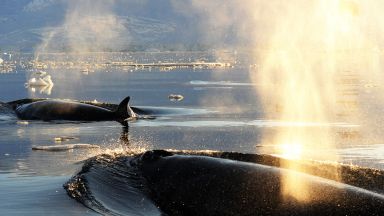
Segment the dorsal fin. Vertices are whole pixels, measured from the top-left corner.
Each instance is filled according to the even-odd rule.
[[[133,118],[137,117],[136,112],[135,114],[129,105],[130,96],[129,98],[129,96],[122,100],[118,106],[117,110],[115,111],[117,119],[117,121],[124,125],[125,126],[127,126],[127,120],[125,120],[129,118]]]

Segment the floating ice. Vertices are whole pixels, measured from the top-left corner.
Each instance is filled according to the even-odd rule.
[[[32,150],[36,150],[53,151],[65,151],[75,149],[86,149],[99,148],[101,147],[97,145],[87,144],[68,144],[64,145],[60,145],[42,146],[32,146]]]
[[[16,123],[19,125],[27,125],[30,123],[27,121],[17,121]]]
[[[61,136],[59,137],[55,137],[54,140],[56,142],[68,141],[69,140],[76,139],[76,137],[65,136]]]
[[[40,86],[52,86],[54,85],[51,79],[51,76],[49,75],[47,75],[43,77],[34,78],[36,77],[31,78],[26,84],[27,87]]]
[[[82,71],[81,72],[86,75],[88,75],[88,74],[93,72],[95,71],[88,68],[84,68],[80,70]]]
[[[170,94],[168,97],[170,101],[180,101],[184,99],[184,96],[177,94]]]
[[[39,71],[34,73],[40,77],[33,77],[29,79],[27,83],[25,83],[25,87],[30,89],[33,93],[34,92],[37,90],[41,93],[39,94],[45,94],[50,95],[54,84],[52,80],[50,75],[45,75],[48,74],[44,71]]]
[[[47,72],[43,71],[40,70],[40,71],[35,72],[36,75],[43,76],[47,74]]]
[[[40,91],[38,92],[41,94],[51,95],[52,90],[53,86],[54,85],[49,85],[47,86],[33,86],[35,87],[27,86],[28,87],[29,87],[32,92]]]
[[[46,86],[49,84],[46,82],[41,78],[32,78],[28,81],[27,85],[30,86]]]

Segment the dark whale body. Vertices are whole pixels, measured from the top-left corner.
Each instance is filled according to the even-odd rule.
[[[62,100],[46,100],[38,101],[30,103],[23,104],[15,108],[15,112],[18,118],[24,120],[39,120],[48,121],[57,120],[80,121],[117,121],[126,126],[127,126],[127,118],[135,117],[136,115],[129,106],[130,97],[126,97],[119,105],[115,111],[108,110],[108,109],[93,105],[77,102]]]
[[[141,155],[113,157],[105,155],[88,160],[82,170],[64,185],[69,195],[90,208],[103,214],[114,215],[252,215],[381,215],[384,207],[384,196],[367,190],[325,179],[285,169],[257,164],[204,156],[176,155],[166,151],[149,151]],[[294,173],[300,180],[300,184],[304,184],[309,188],[307,201],[303,202],[291,197],[282,196],[282,179]]]

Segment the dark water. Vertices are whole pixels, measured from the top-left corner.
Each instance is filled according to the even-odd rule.
[[[131,96],[131,105],[157,111],[157,119],[138,120],[130,123],[128,131],[124,130],[118,122],[66,123],[57,123],[33,121],[29,122],[19,121],[4,109],[0,115],[0,203],[1,215],[92,215],[97,214],[68,197],[62,186],[82,165],[81,161],[101,153],[118,152],[128,149],[138,151],[153,149],[177,149],[230,151],[248,153],[259,153],[263,135],[271,133],[282,127],[291,127],[291,124],[272,119],[265,119],[255,88],[255,84],[251,84],[248,72],[248,66],[238,66],[232,67],[204,68],[175,68],[171,70],[164,68],[134,68],[112,67],[93,68],[91,72],[84,73],[82,67],[49,67],[43,70],[51,74],[54,85],[50,90],[39,88],[25,88],[23,84],[38,70],[18,67],[13,72],[0,74],[0,101],[6,102],[23,98],[66,98],[76,100],[96,100],[101,102],[118,103],[126,96]],[[383,169],[383,144],[381,144],[381,130],[374,131],[376,135],[373,141],[362,136],[355,122],[340,122],[336,120],[325,126],[313,124],[305,125],[316,130],[322,127],[333,127],[337,133],[341,133],[336,151],[341,162]],[[32,145],[46,146],[81,143],[98,145],[101,149],[76,149],[65,151],[32,151]],[[175,61],[189,59],[200,59],[195,54],[187,54],[177,57],[166,54],[161,58]],[[179,94],[185,97],[180,101],[171,101],[167,98],[171,94]],[[62,136],[76,138],[59,142],[54,139]],[[150,61],[145,53],[134,58]],[[149,206],[147,211],[157,211]],[[367,103],[374,99],[367,98]]]

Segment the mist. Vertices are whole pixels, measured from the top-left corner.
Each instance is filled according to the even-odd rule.
[[[81,53],[82,52],[109,51],[115,50],[122,47],[128,46],[130,39],[129,33],[125,25],[126,23],[114,13],[114,0],[102,1],[104,0],[84,0],[80,1],[70,0],[66,2],[66,13],[63,22],[59,27],[50,29],[43,34],[43,43],[36,49],[37,53],[44,52],[60,51]]]
[[[286,122],[292,126],[277,129],[275,133],[266,135],[257,145],[267,146],[265,152],[296,160],[307,159],[338,161],[337,149],[340,145],[337,135],[338,131],[329,126],[337,122],[361,124],[363,136],[370,136],[372,130],[382,130],[379,122],[384,122],[382,117],[377,115],[378,104],[383,102],[383,96],[376,93],[364,94],[361,84],[352,80],[361,79],[363,84],[378,86],[383,85],[383,78],[379,75],[383,68],[380,60],[382,56],[384,25],[379,8],[383,8],[384,3],[377,1],[334,0],[314,1],[303,0],[285,1],[281,0],[263,1],[212,1],[192,0],[184,2],[173,1],[178,11],[190,16],[196,16],[203,20],[199,26],[205,40],[223,44],[231,49],[249,52],[251,61],[256,67],[249,68],[249,79],[256,85],[254,90],[262,105],[266,118]],[[307,186],[300,183],[296,176],[289,176],[283,183],[283,193],[303,201],[307,201]],[[377,102],[368,106],[362,101],[368,97],[375,97]],[[294,164],[284,164],[288,168],[301,170]],[[307,126],[312,124],[323,125],[315,129]],[[377,140],[373,137],[366,137],[366,140]],[[296,127],[298,123],[308,127]],[[333,169],[334,174],[337,180],[338,173]]]

